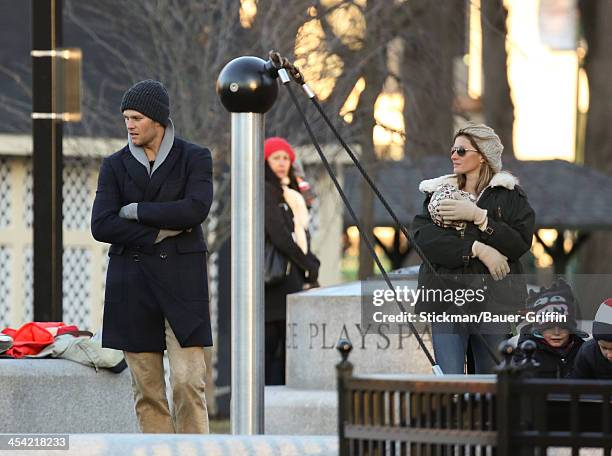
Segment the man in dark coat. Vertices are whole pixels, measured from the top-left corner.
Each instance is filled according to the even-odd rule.
[[[128,145],[103,160],[91,220],[92,234],[96,240],[110,244],[105,296],[102,346],[123,350],[132,376],[136,411],[141,431],[148,433],[208,433],[208,417],[204,392],[206,370],[204,347],[212,345],[204,238],[201,225],[208,215],[213,196],[211,154],[209,150],[175,137],[173,124],[169,117],[170,108],[168,92],[158,81],[146,80],[136,84],[125,93],[121,106],[128,133]],[[167,348],[174,410],[170,412],[165,392],[163,353]]]

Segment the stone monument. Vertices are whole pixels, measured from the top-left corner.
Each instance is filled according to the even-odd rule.
[[[394,331],[386,325],[363,325],[361,319],[361,308],[362,304],[361,281],[346,284],[315,289],[287,296],[286,385],[265,387],[265,434],[299,435],[304,434],[337,434],[337,401],[335,365],[340,361],[335,347],[339,338],[349,339],[354,347],[351,358],[356,374],[432,374],[431,366],[408,325],[402,325]],[[427,328],[422,325],[416,325],[427,346],[431,351],[431,338]],[[412,277],[402,276],[402,283],[417,287],[415,271],[411,267]]]

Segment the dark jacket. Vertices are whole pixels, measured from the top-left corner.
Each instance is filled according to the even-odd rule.
[[[102,345],[106,347],[136,352],[165,350],[164,318],[168,320],[181,346],[212,346],[205,253],[207,249],[200,224],[207,218],[213,196],[211,155],[209,150],[176,138],[164,163],[150,177],[145,167],[135,159],[127,146],[103,160],[99,175],[98,186],[92,212],[91,231],[96,240],[110,244],[105,296]],[[118,214],[121,207],[133,202],[138,202],[138,221],[121,218]],[[161,228],[187,231],[154,244]]]
[[[288,258],[291,264],[290,273],[284,281],[273,285],[265,285],[265,321],[277,321],[286,319],[286,295],[297,292],[302,291],[305,281],[305,271],[309,271],[309,281],[315,281],[318,274],[319,260],[311,253],[304,254],[293,238],[292,234],[294,229],[293,214],[291,210],[284,200],[282,188],[275,177],[271,175],[271,171],[266,165],[265,204],[265,234],[267,239],[284,255]]]
[[[599,346],[595,339],[591,339],[584,343],[578,353],[574,362],[574,369],[570,377],[580,379],[589,379],[612,380],[612,362],[607,360],[603,355]]]
[[[523,308],[526,296],[526,284],[523,277],[518,277],[523,271],[519,258],[530,249],[534,232],[535,214],[528,202],[526,194],[518,185],[518,179],[506,172],[496,173],[476,204],[488,211],[488,229],[483,233],[474,223],[468,223],[464,230],[441,227],[433,223],[428,210],[428,205],[432,194],[442,183],[450,183],[456,186],[456,176],[452,174],[421,182],[419,189],[426,195],[421,214],[416,216],[412,225],[412,232],[415,242],[439,274],[451,279],[455,277],[457,281],[449,285],[463,288],[467,285],[482,287],[487,286],[486,308],[493,311],[510,311]],[[510,274],[500,281],[494,282],[487,268],[478,258],[472,258],[472,245],[476,240],[493,247],[508,258]],[[428,289],[446,289],[435,278],[433,273],[424,262],[420,268],[418,285]],[[426,303],[418,302],[416,311],[441,310],[450,310],[449,304],[430,300]],[[464,284],[461,275],[469,277]],[[466,311],[482,309],[463,309]],[[478,283],[473,283],[476,277]]]
[[[520,347],[522,343],[528,340],[535,342],[537,348],[533,358],[540,364],[533,373],[535,377],[546,378],[565,378],[569,376],[573,368],[576,356],[584,342],[582,338],[574,334],[570,334],[570,341],[568,345],[565,349],[559,349],[549,346],[542,337],[537,337],[532,334],[522,334],[518,341],[517,346]],[[518,349],[514,357],[514,362],[519,363],[525,359],[524,354]]]

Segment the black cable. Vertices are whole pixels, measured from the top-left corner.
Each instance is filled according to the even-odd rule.
[[[327,124],[350,157],[370,187],[379,199],[387,211],[393,219],[396,225],[401,231],[423,260],[424,263],[431,269],[435,271],[433,267],[420,248],[412,238],[406,227],[399,220],[395,213],[369,176],[348,145],[341,136],[329,119],[315,97],[310,98],[310,99],[324,119]]]
[[[311,140],[323,164],[331,178],[359,232],[361,237],[364,241],[371,255],[379,269],[388,287],[393,291],[393,286],[379,258],[375,251],[369,236],[363,229],[353,209],[339,183],[335,174],[323,152],[309,124],[305,114],[300,105],[290,85],[285,84],[293,102],[300,115]],[[409,327],[417,339],[417,341],[427,357],[432,366],[436,365],[435,360],[424,343],[414,325],[410,322],[408,322]],[[402,312],[406,312],[402,303],[396,300],[396,303]]]

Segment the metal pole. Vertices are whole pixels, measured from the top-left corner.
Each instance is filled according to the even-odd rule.
[[[232,289],[231,296],[232,326],[231,381],[232,387],[231,410],[231,434],[262,434],[264,430],[264,343],[264,286],[261,273],[263,267],[264,223],[264,187],[263,164],[264,114],[252,113],[231,113],[231,240],[231,275]]]
[[[231,113],[231,251],[231,301],[232,320],[231,327],[232,350],[231,355],[231,426],[233,434],[262,434],[264,430],[264,284],[263,276],[264,256],[264,185],[263,164],[264,114],[274,105],[278,92],[277,75],[271,63],[254,56],[243,56],[232,60],[222,69],[217,81],[217,92],[223,105]]]
[[[55,60],[49,53],[42,52],[43,56],[38,56],[33,52],[32,63],[32,83],[33,191],[33,253],[34,321],[62,321],[62,315],[62,178],[62,122],[54,117],[57,110],[56,85],[60,82],[55,80],[54,71]],[[62,0],[37,0],[32,2],[32,51],[50,51],[61,47],[62,35]]]

